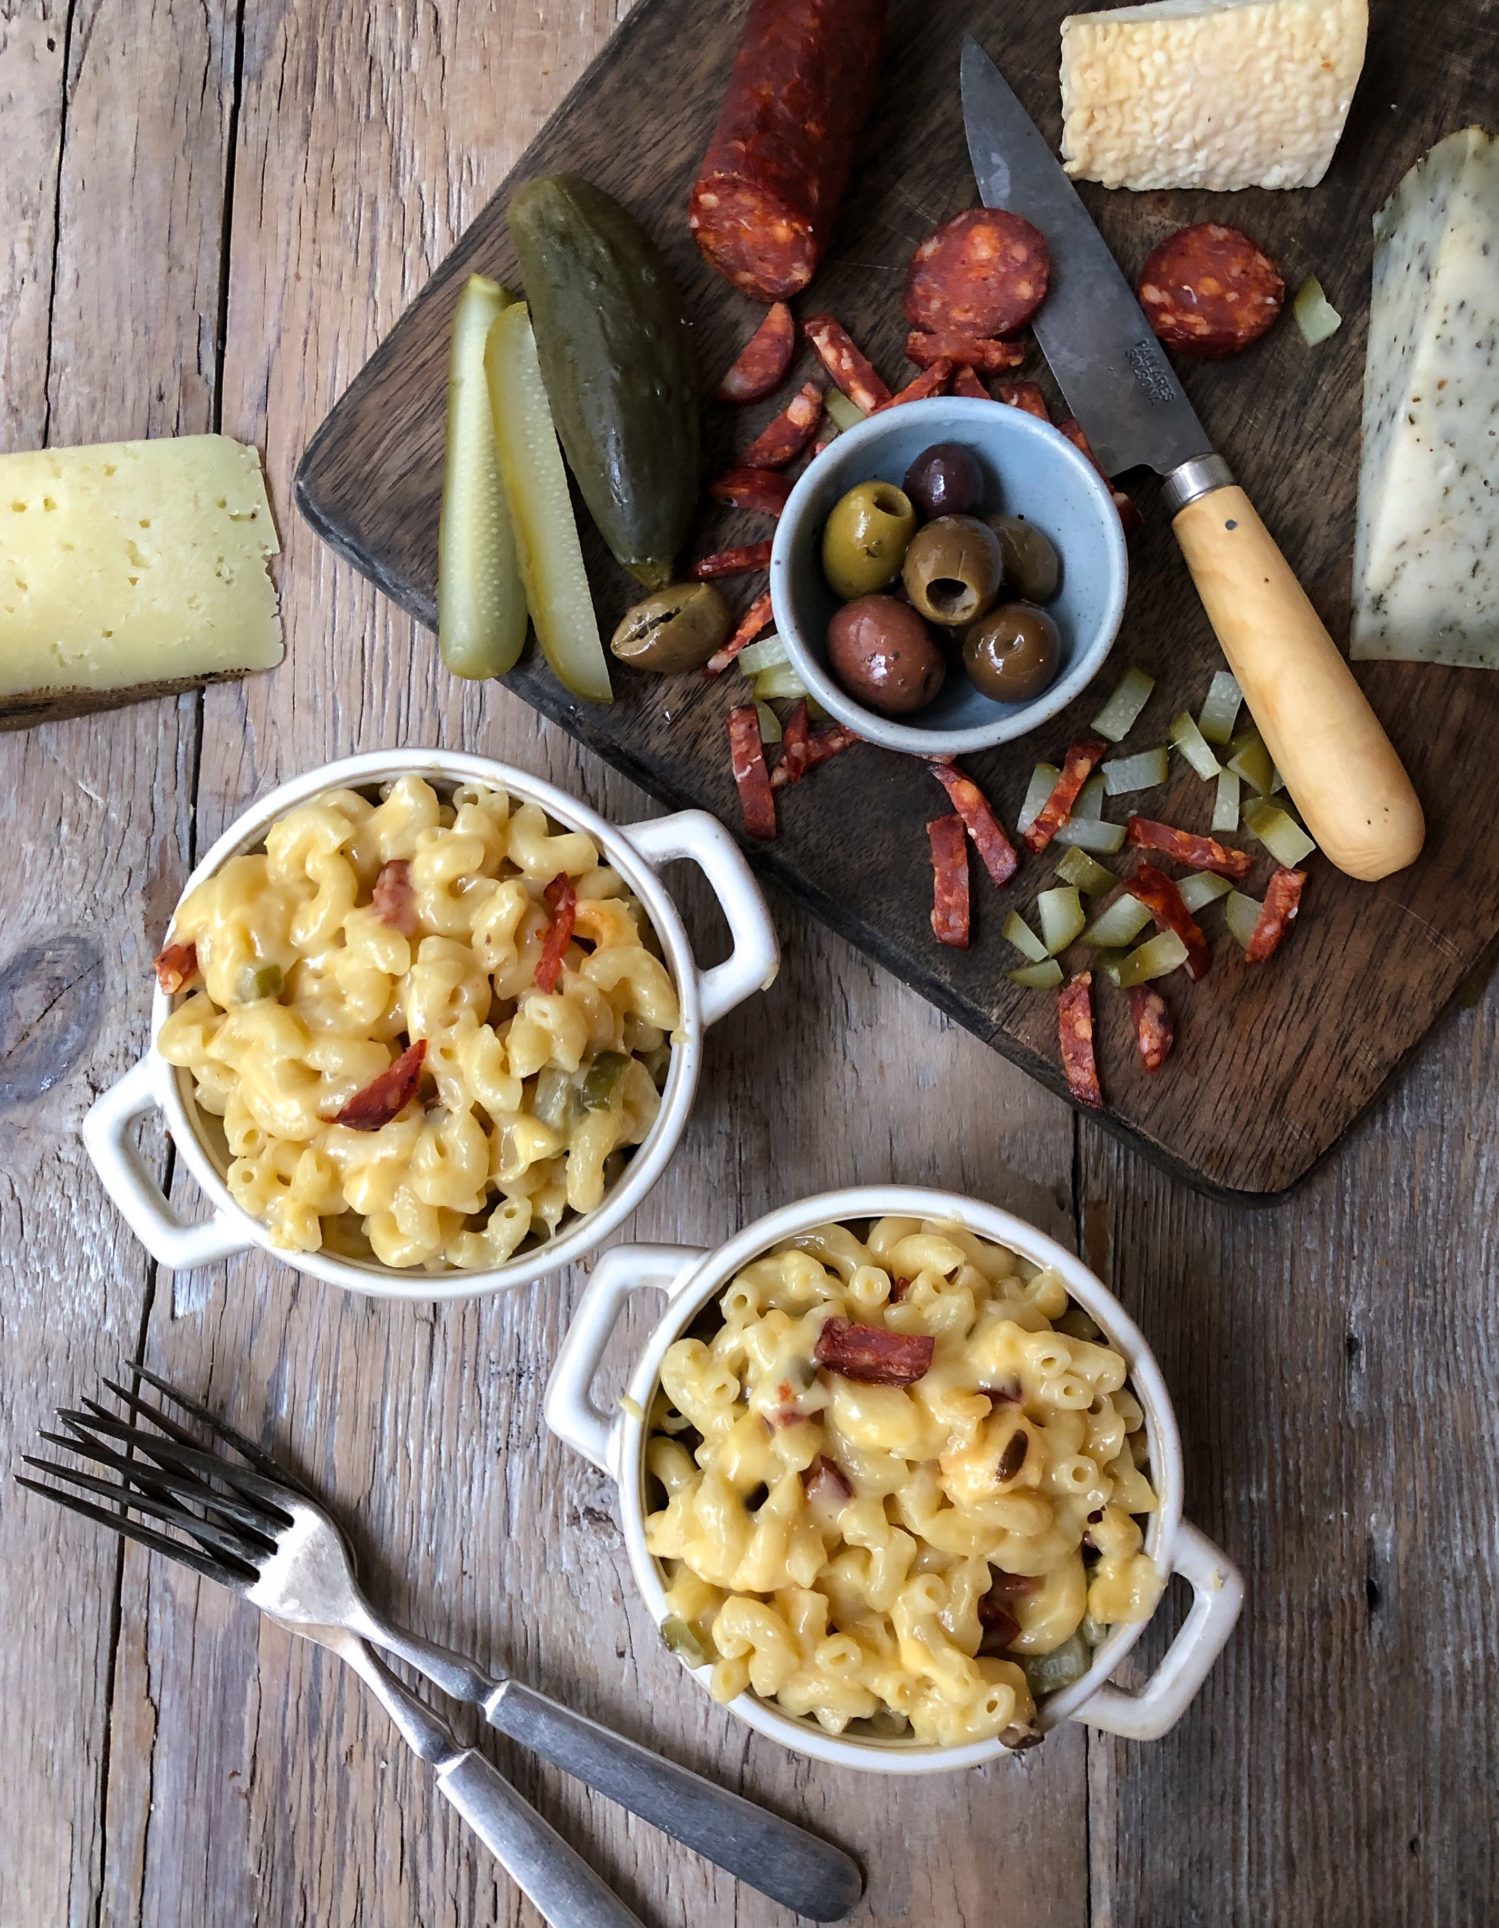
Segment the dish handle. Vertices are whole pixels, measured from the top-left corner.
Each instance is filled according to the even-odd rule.
[[[725,828],[705,811],[689,810],[623,827],[621,832],[653,868],[676,857],[691,860],[702,870],[719,903],[731,933],[733,948],[727,961],[699,974],[699,993],[704,1027],[711,1026],[751,995],[771,987],[779,967],[779,942],[765,902],[748,864]]]
[[[175,1271],[186,1271],[250,1248],[254,1241],[229,1214],[219,1208],[206,1222],[188,1223],[177,1213],[134,1142],[130,1128],[137,1118],[160,1106],[157,1083],[166,1062],[149,1053],[97,1099],[84,1118],[81,1129],[84,1145],[103,1185],[133,1231],[157,1261]]]
[[[544,1399],[544,1417],[549,1428],[566,1444],[608,1473],[608,1448],[616,1417],[603,1411],[592,1395],[593,1381],[626,1302],[634,1292],[648,1288],[665,1292],[669,1301],[690,1281],[706,1253],[703,1248],[642,1244],[612,1247],[598,1261],[560,1346]]]
[[[1158,1739],[1176,1724],[1198,1692],[1238,1619],[1245,1595],[1242,1575],[1216,1546],[1186,1521],[1181,1522],[1174,1538],[1171,1572],[1188,1580],[1196,1597],[1185,1621],[1152,1677],[1139,1690],[1127,1690],[1106,1683],[1088,1697],[1074,1716],[1085,1724],[1132,1740]]]

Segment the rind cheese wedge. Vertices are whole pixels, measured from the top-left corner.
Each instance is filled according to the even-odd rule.
[[[1499,668],[1499,236],[1499,138],[1472,126],[1441,141],[1407,174],[1376,218],[1354,566],[1353,657],[1428,661],[1463,667]]]
[[[274,665],[283,656],[277,598],[265,566],[279,546],[256,450],[223,435],[206,435],[0,455],[0,729],[121,704]]]
[[[1062,151],[1068,174],[1134,190],[1288,188],[1316,185],[1322,178],[1337,146],[1363,63],[1368,22],[1367,0],[1152,0],[1148,3],[1066,17],[1061,28]]]

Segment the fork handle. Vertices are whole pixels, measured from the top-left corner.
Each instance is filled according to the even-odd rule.
[[[599,1876],[479,1752],[467,1749],[437,1768],[438,1788],[553,1928],[643,1928],[637,1916],[616,1897]]]
[[[500,1731],[785,1906],[815,1920],[837,1920],[849,1912],[863,1891],[863,1875],[850,1856],[804,1829],[513,1680],[501,1683],[480,1705],[486,1719]]]

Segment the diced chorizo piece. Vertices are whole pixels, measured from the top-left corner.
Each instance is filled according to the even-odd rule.
[[[162,991],[169,996],[178,994],[198,972],[198,962],[195,944],[173,944],[164,947],[154,960],[154,969],[157,982]]]
[[[410,879],[410,863],[404,859],[392,859],[382,866],[373,887],[372,906],[379,920],[409,937],[418,929],[414,891]]]
[[[544,896],[550,915],[534,976],[535,986],[546,994],[555,993],[567,948],[573,937],[576,919],[576,891],[571,877],[562,871],[545,886]]]
[[[734,575],[754,572],[768,568],[772,549],[772,541],[768,538],[758,542],[713,553],[700,559],[692,565],[690,573],[697,580],[713,580]]]
[[[1079,973],[1058,991],[1060,1049],[1069,1088],[1076,1102],[1091,1108],[1102,1108],[1103,1102],[1094,1049],[1094,1025],[1091,992],[1092,975],[1088,970]]]
[[[1143,524],[1143,514],[1128,493],[1117,487],[1099,462],[1089,439],[1076,418],[1069,416],[1057,425],[1060,430],[1088,460],[1108,486],[1127,539],[1133,536]]]
[[[1149,864],[1142,863],[1128,881],[1127,890],[1149,909],[1158,929],[1175,932],[1187,949],[1187,958],[1183,967],[1190,981],[1200,981],[1210,969],[1210,950],[1205,936],[1188,909],[1176,884],[1160,870]]]
[[[778,518],[784,509],[793,485],[790,479],[769,469],[735,466],[714,478],[708,485],[708,494],[715,501],[737,509]]]
[[[944,392],[954,371],[954,363],[943,357],[872,412],[878,413],[907,403],[930,398]]]
[[[930,766],[933,774],[946,790],[955,810],[961,818],[993,882],[1002,887],[1012,878],[1019,865],[1018,854],[982,792],[951,763],[935,762]]]
[[[777,833],[774,797],[765,760],[758,713],[753,703],[730,710],[727,720],[732,772],[739,793],[746,833],[762,841],[774,840]]]
[[[806,699],[797,700],[783,727],[781,759],[772,778],[773,788],[775,779],[783,771],[782,787],[796,784],[805,773],[809,763],[811,732],[809,708]]]
[[[1023,364],[1028,353],[1024,343],[972,336],[950,331],[933,331],[917,329],[907,334],[906,358],[923,369],[944,358],[975,371],[993,375],[1017,368]]]
[[[782,301],[776,301],[714,390],[716,400],[733,405],[743,405],[759,400],[772,393],[784,379],[795,352],[796,328],[791,309]]]
[[[801,1474],[802,1483],[808,1500],[839,1508],[848,1504],[854,1498],[854,1489],[847,1477],[834,1461],[825,1455],[819,1454]]]
[[[760,432],[741,457],[742,467],[774,470],[786,466],[806,449],[816,433],[824,413],[824,391],[817,382],[808,382],[777,416]]]
[[[1169,1008],[1160,992],[1150,982],[1129,986],[1128,998],[1140,1056],[1147,1071],[1154,1072],[1161,1068],[1174,1046],[1174,1025]]]
[[[906,1297],[913,1282],[910,1277],[898,1276],[892,1279],[888,1303],[895,1304],[901,1303]]]
[[[952,381],[951,390],[954,395],[972,399],[987,400],[993,399],[988,389],[980,379],[972,366],[964,364],[958,367]]]
[[[1052,790],[1035,819],[1022,835],[1024,843],[1034,854],[1044,850],[1058,830],[1067,822],[1083,786],[1109,748],[1108,742],[1097,738],[1084,738],[1070,746],[1065,754],[1063,767]]]
[[[930,920],[937,941],[944,946],[967,949],[970,941],[970,904],[966,833],[962,817],[954,812],[927,824],[934,881],[934,901]]]
[[[1245,233],[1220,223],[1203,223],[1177,230],[1151,251],[1140,272],[1136,291],[1152,330],[1164,343],[1202,357],[1221,358],[1239,353],[1263,335],[1281,313],[1286,284],[1272,259]]]
[[[751,0],[719,117],[691,197],[688,224],[705,258],[738,289],[764,302],[790,297],[807,285],[826,249],[834,218],[853,167],[856,139],[875,96],[883,47],[885,7],[870,0]]]
[[[859,743],[861,739],[845,725],[829,724],[811,733],[801,763],[800,773],[805,774]],[[796,780],[789,775],[785,761],[777,765],[771,779],[774,788],[779,789]]]
[[[392,1121],[413,1098],[417,1090],[427,1047],[424,1038],[411,1044],[390,1066],[350,1099],[336,1115],[333,1122],[357,1131],[375,1131]]]
[[[868,414],[891,398],[891,391],[840,323],[832,315],[820,315],[806,320],[803,329],[833,380],[842,393]]]
[[[1272,875],[1256,924],[1245,952],[1245,961],[1256,964],[1266,962],[1278,947],[1287,929],[1298,913],[1302,889],[1306,880],[1306,872],[1281,867]]]
[[[1020,1623],[1004,1599],[992,1592],[982,1597],[978,1603],[977,1612],[982,1630],[978,1651],[980,1657],[1000,1657],[1008,1651],[1020,1634]]]
[[[1253,858],[1247,853],[1230,849],[1208,836],[1186,832],[1160,822],[1132,815],[1127,824],[1127,841],[1132,847],[1155,850],[1191,868],[1207,869],[1236,881],[1248,875],[1253,866]]]
[[[1042,390],[1035,382],[1001,383],[995,392],[996,399],[1007,405],[1019,408],[1043,421],[1050,421],[1050,416]]]
[[[1023,217],[998,209],[978,208],[961,213],[941,225],[918,246],[905,282],[904,300],[907,319],[914,328],[989,338],[1013,333],[1030,321],[1046,296],[1051,259],[1044,235]]]
[[[852,1323],[834,1315],[824,1322],[813,1354],[818,1364],[836,1375],[864,1383],[892,1386],[909,1385],[921,1379],[931,1365],[935,1344],[934,1336],[901,1333],[884,1328]]]
[[[744,649],[768,628],[772,619],[771,598],[768,589],[753,601],[742,617],[731,636],[708,660],[704,667],[703,674],[711,679],[721,675]]]

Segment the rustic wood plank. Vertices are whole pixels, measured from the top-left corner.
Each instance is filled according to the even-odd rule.
[[[1408,759],[1431,824],[1427,853],[1416,868],[1371,889],[1316,863],[1293,964],[1269,974],[1222,969],[1197,996],[1169,1078],[1140,1071],[1124,1023],[1105,1022],[1102,1042],[1111,1124],[1186,1175],[1223,1190],[1275,1194],[1303,1175],[1350,1124],[1433,1021],[1499,928],[1499,874],[1484,791],[1472,778],[1499,723],[1496,679],[1416,665],[1360,665],[1360,678]],[[1331,173],[1318,193],[1235,195],[1232,217],[1266,240],[1294,282],[1315,268],[1348,318],[1342,332],[1313,354],[1288,321],[1248,357],[1183,368],[1191,395],[1337,636],[1346,633],[1372,211],[1405,169],[1454,119],[1499,114],[1499,10],[1449,2],[1450,31],[1431,8],[1381,10],[1369,67]],[[955,85],[962,34],[983,36],[1048,134],[1058,133],[1057,26],[1067,7],[894,0],[884,80],[832,254],[800,306],[841,313],[889,377],[901,367],[900,282],[914,244],[933,221],[974,199]],[[966,953],[932,943],[925,824],[933,787],[917,761],[865,750],[840,760],[783,807],[779,842],[745,847],[763,870],[798,891],[832,925],[1054,1089],[1062,1089],[1052,1001],[1008,984],[992,928]],[[660,240],[683,288],[709,384],[753,325],[754,307],[703,266],[682,214],[730,65],[739,13],[711,0],[650,0],[520,164],[511,183],[556,168],[582,172],[621,197]],[[423,622],[433,621],[445,361],[452,299],[474,268],[517,283],[500,191],[358,379],[307,453],[299,500],[329,539]],[[723,741],[724,687],[680,678],[666,702],[655,678],[621,674],[611,708],[574,703],[533,655],[506,680],[526,698],[659,796],[739,819]],[[1139,663],[1161,681],[1137,742],[1161,742],[1172,714],[1199,706],[1219,655],[1163,516],[1152,512],[1133,552],[1131,601],[1113,663]],[[1223,196],[1085,191],[1118,260],[1131,270],[1173,225],[1224,215]],[[1058,720],[1021,743],[968,761],[1011,822],[1033,765],[1082,732],[1113,677],[1108,673]],[[591,535],[584,540],[606,630],[636,591]],[[1184,772],[1147,812],[1206,830],[1211,794]],[[765,404],[757,411],[708,410],[706,473],[723,466]],[[694,530],[692,554],[764,533],[761,525],[714,510]],[[1051,862],[1027,865],[1012,891],[1022,908],[1051,878]],[[1211,1075],[1225,1102],[1203,1107],[1195,1089]],[[1136,490],[1149,512],[1156,490],[1148,480]]]
[[[394,1611],[830,1831],[868,1859],[874,1883],[864,1922],[983,1920],[990,1882],[984,1819],[999,1791],[1010,1822],[1038,1847],[1037,1905],[1060,1928],[1085,1920],[1084,1744],[1078,1733],[962,1783],[893,1784],[814,1772],[742,1731],[679,1675],[636,1603],[607,1486],[544,1434],[539,1398],[578,1279],[488,1304],[437,1308],[370,1305],[297,1281],[279,1265],[242,1260],[223,1273],[176,1280],[152,1310],[150,1355],[241,1423],[288,1447],[353,1520],[376,1593]],[[397,7],[338,25],[307,4],[268,24],[247,16],[236,186],[224,425],[265,440],[278,505],[308,429],[613,22],[611,8],[545,10],[539,35],[498,4],[409,18]],[[135,1750],[117,1821],[125,1842],[110,1919],[197,1924],[210,1906],[235,1919],[445,1925],[536,1920],[444,1806],[362,1691],[329,1662],[161,1563],[128,1560],[114,1728]],[[744,1012],[716,1035],[690,1143],[631,1230],[638,1236],[712,1238],[813,1185],[885,1175],[969,1183],[1070,1234],[1071,1121],[1063,1107],[782,901],[788,965],[769,1005]],[[324,757],[388,742],[437,738],[524,762],[627,821],[650,806],[503,690],[464,691],[438,672],[432,643],[291,521],[282,580],[291,653],[280,673],[207,693],[198,836],[209,837],[254,792]],[[783,1913],[499,1743],[494,1753],[649,1919],[783,1921]],[[719,940],[704,895],[687,879],[683,895],[708,955]],[[957,1159],[935,1120],[957,1112],[974,1120],[973,1140]],[[499,101],[472,50],[486,47],[492,72],[535,77]],[[437,91],[429,77],[443,49],[471,50]],[[481,129],[486,179],[455,141]],[[767,1063],[766,1026],[786,1047]]]
[[[1188,1514],[1244,1564],[1249,1593],[1243,1623],[1195,1708],[1165,1741],[1133,1747],[1099,1738],[1090,1751],[1090,1848],[1095,1918],[1101,1922],[1317,1921],[1319,1928],[1475,1923],[1499,1889],[1499,1734],[1487,1661],[1499,1642],[1499,1463],[1490,1420],[1497,1372],[1492,1290],[1499,1273],[1499,1150],[1492,1075],[1499,1058],[1499,994],[1492,985],[1479,1008],[1453,1013],[1425,1055],[1329,1166],[1280,1211],[1248,1214],[1188,1196],[1095,1130],[1082,1135],[1082,1195],[1090,1256],[1139,1315],[1174,1390],[1188,1464]]]
[[[154,1271],[100,1190],[76,1135],[83,1110],[143,1049],[150,956],[183,877],[196,742],[192,699],[5,736],[0,743],[0,788],[8,799],[6,924],[0,948],[0,1430],[8,1466],[97,1369],[115,1371],[137,1345]],[[0,122],[5,128],[5,165],[0,168],[0,314],[0,446],[12,449],[203,429],[210,425],[225,143],[221,20],[212,9],[162,0],[145,23],[131,4],[26,4],[0,7]],[[18,1922],[96,1924],[107,1877],[106,1812],[113,1756],[109,1693],[120,1571],[118,1545],[7,1485],[0,1503],[0,1558],[12,1614],[0,1661],[0,1689],[11,1725],[0,1786],[26,1826],[15,1829],[0,1881],[0,1916]]]

